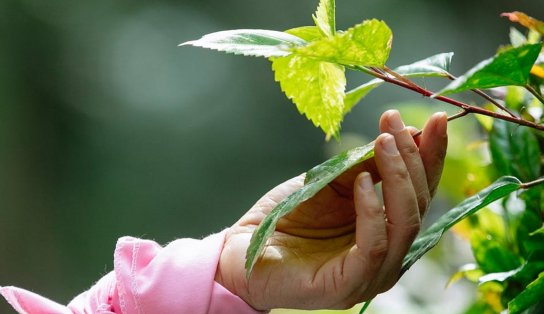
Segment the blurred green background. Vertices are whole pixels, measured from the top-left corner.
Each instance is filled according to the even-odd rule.
[[[264,193],[277,184],[306,170],[325,159],[330,152],[376,136],[379,113],[402,102],[429,103],[416,95],[390,87],[384,87],[372,93],[348,115],[343,125],[344,141],[340,143],[325,143],[323,134],[297,113],[295,108],[284,96],[275,82],[268,60],[234,56],[192,47],[175,47],[180,43],[214,31],[239,28],[284,29],[310,24],[318,0],[234,1],[131,1],[1,0],[0,9],[0,285],[18,285],[65,303],[111,269],[113,248],[118,237],[128,235],[148,238],[164,243],[179,237],[201,237],[229,226]],[[388,66],[396,67],[437,53],[455,51],[452,73],[461,74],[477,62],[494,54],[497,47],[508,42],[509,21],[498,17],[504,11],[521,10],[542,18],[544,13],[543,1],[483,0],[479,1],[383,0],[342,0],[337,2],[337,23],[340,30],[369,18],[379,18],[386,21],[394,33],[393,49]],[[368,79],[360,75],[350,75],[350,88]],[[11,313],[5,302],[0,302],[0,313]],[[430,110],[445,110],[442,105]],[[431,87],[436,83],[423,81]]]

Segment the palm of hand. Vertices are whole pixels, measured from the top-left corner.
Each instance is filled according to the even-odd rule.
[[[348,293],[352,290],[345,285],[350,283],[350,278],[343,277],[343,270],[350,252],[355,246],[355,237],[356,217],[351,189],[355,177],[349,172],[325,188],[309,200],[303,203],[293,212],[279,220],[276,230],[267,243],[267,247],[255,267],[247,285],[248,295],[252,296],[253,304],[263,304],[262,308],[276,308],[268,300],[283,299],[282,307],[300,307],[301,300],[312,300],[311,308],[346,308],[345,304],[333,304],[331,300],[335,300],[343,293]],[[257,202],[231,229],[227,246],[235,248],[247,248],[251,235],[265,216],[282,200],[303,185],[304,174],[273,189]],[[360,263],[364,261],[356,260],[351,263]],[[360,278],[352,283],[360,282]],[[270,294],[278,294],[277,298]],[[361,166],[357,171],[363,171]]]

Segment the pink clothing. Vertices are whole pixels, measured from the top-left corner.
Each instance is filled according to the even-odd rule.
[[[129,237],[120,238],[117,243],[114,256],[114,270],[99,280],[93,287],[74,298],[66,307],[29,291],[15,287],[0,287],[0,292],[18,313],[25,314],[49,314],[98,313],[102,314],[117,313],[127,314],[216,313],[232,313],[249,314],[258,313],[241,299],[214,281],[215,274],[224,241],[225,232],[208,236],[204,240],[180,239],[172,242],[163,248],[155,242]]]

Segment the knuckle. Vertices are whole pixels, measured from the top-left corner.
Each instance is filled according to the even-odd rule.
[[[388,250],[388,243],[387,239],[381,239],[377,241],[376,241],[372,247],[370,249],[368,253],[370,259],[374,264],[378,261],[382,260],[386,257]]]
[[[396,228],[400,232],[401,232],[405,241],[413,241],[415,237],[419,232],[421,228],[421,219],[418,212],[415,214],[408,217],[404,220],[400,222],[388,222],[391,226]]]
[[[419,215],[419,213],[415,213],[408,218],[406,224],[406,228],[407,232],[416,233],[416,235],[419,231],[421,227],[421,219]]]
[[[403,167],[397,166],[392,172],[391,174],[392,178],[395,182],[400,182],[410,180],[410,176],[409,173],[405,167]]]
[[[431,199],[430,194],[428,190],[424,190],[426,191],[419,191],[417,194],[417,200],[420,210],[424,212],[428,208],[431,201]]]
[[[415,223],[413,223],[406,225],[405,230],[407,237],[407,239],[413,240],[415,237],[419,232],[421,228],[421,224],[418,218],[418,221]]]
[[[403,147],[402,146],[399,150],[402,156],[410,156],[419,155],[419,151],[418,147],[414,144],[415,145],[407,145]]]

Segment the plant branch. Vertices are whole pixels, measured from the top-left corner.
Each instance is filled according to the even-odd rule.
[[[365,302],[364,303],[359,313],[359,314],[363,314],[368,308],[370,304],[373,299],[371,299]]]
[[[498,108],[506,112],[512,116],[513,117],[517,117],[514,113],[491,97],[479,89],[474,89],[470,90],[472,91],[480,96],[494,105]],[[448,73],[448,78],[452,80],[456,80],[456,77]]]
[[[466,110],[462,110],[456,114],[451,116],[449,116],[447,120],[450,121],[451,121],[464,116],[470,113],[469,111],[465,109]]]
[[[527,84],[524,86],[526,90],[527,90],[532,94],[543,104],[544,104],[544,97],[534,89],[531,85]]]
[[[515,116],[507,115],[470,105],[448,97],[440,95],[434,95],[434,93],[410,81],[410,84],[405,82],[406,78],[401,80],[368,68],[363,68],[357,67],[357,69],[367,73],[386,82],[414,91],[426,97],[433,98],[460,108],[467,112],[463,114],[471,113],[484,115],[518,124],[521,125],[544,131],[544,125],[538,124]]]
[[[398,80],[403,82],[412,87],[416,88],[419,86],[407,78],[401,75],[385,66],[384,67],[385,72],[391,75]]]
[[[542,177],[535,180],[528,182],[520,184],[522,189],[527,189],[544,183],[544,177]]]

